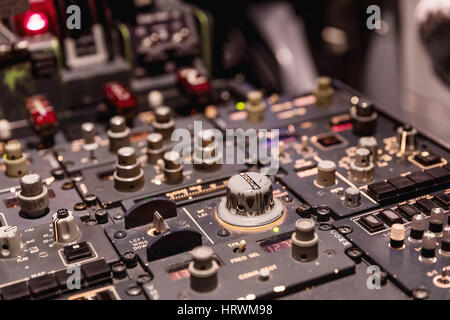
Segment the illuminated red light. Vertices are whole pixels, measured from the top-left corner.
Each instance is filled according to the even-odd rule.
[[[35,32],[40,31],[44,29],[48,26],[48,20],[46,16],[44,14],[40,13],[33,13],[27,17],[24,21],[24,25],[27,30]]]

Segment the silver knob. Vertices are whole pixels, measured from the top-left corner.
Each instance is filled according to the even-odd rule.
[[[118,191],[125,192],[132,192],[138,190],[144,186],[144,172],[140,164],[137,160],[136,154],[134,148],[130,147],[123,147],[118,150],[117,155],[118,157],[115,166],[116,168],[113,175],[114,181],[114,186]]]
[[[156,133],[150,133],[147,137],[147,150],[148,162],[152,164],[156,164],[158,160],[163,158],[164,150],[164,143],[162,134],[158,133],[154,132]]]
[[[226,197],[222,198],[217,210],[219,218],[226,223],[237,226],[246,227],[253,227],[266,225],[277,220],[283,213],[283,207],[280,201],[273,196],[272,182],[269,177],[257,172],[247,172],[235,175],[230,178],[227,184],[227,192]]]
[[[163,158],[164,162],[164,166],[163,170],[166,181],[166,183],[173,184],[180,183],[183,179],[183,168],[182,159],[179,153],[174,151],[169,151],[165,153]]]
[[[6,158],[5,156],[4,161],[6,168],[5,172],[7,176],[12,177],[20,177],[28,173],[29,168],[28,167],[28,163],[26,155],[22,151],[21,146],[19,142],[15,140],[8,142],[5,146]]]
[[[83,123],[81,127],[83,139],[84,141],[83,149],[87,151],[92,151],[97,149],[98,145],[95,141],[95,137],[96,133],[95,126],[94,124],[90,122],[85,122],[87,123]]]
[[[403,126],[398,128],[397,131],[397,139],[398,149],[400,154],[407,154],[411,153],[416,150],[417,150],[417,130],[410,125],[405,125]]]
[[[318,243],[319,239],[314,227],[315,224],[313,219],[305,218],[301,218],[296,221],[295,226],[295,232],[293,233],[291,238],[292,242],[292,246],[291,250],[292,256],[295,260],[302,262],[308,262],[313,260],[318,257]]]
[[[210,170],[217,170],[220,166],[220,161],[222,157],[221,151],[218,147],[218,143],[215,140],[214,130],[210,129],[202,130],[198,132],[194,139],[194,164],[197,169]]]
[[[248,122],[256,123],[261,122],[263,121],[265,117],[265,113],[266,105],[263,99],[263,95],[261,91],[252,91],[247,94],[247,100],[246,104],[247,118]]]
[[[335,185],[336,181],[336,164],[333,162],[328,160],[324,160],[320,162],[319,163],[317,167],[318,168],[317,179],[317,183],[318,185],[323,187],[327,187]]]
[[[189,264],[188,268],[190,275],[190,280],[191,288],[196,291],[201,292],[207,292],[212,290],[216,288],[218,283],[218,277],[217,275],[219,267],[218,263],[213,259],[214,252],[213,252],[212,248],[205,246],[201,246],[193,249],[192,253],[193,261]]]
[[[351,162],[349,175],[352,182],[360,184],[364,184],[369,182],[373,180],[374,176],[374,165],[371,160],[370,150],[364,148],[360,148],[356,150],[355,159]]]
[[[130,136],[131,130],[127,127],[126,123],[126,119],[122,116],[115,116],[110,119],[110,128],[107,133],[109,140],[109,149],[111,153],[116,153],[120,148],[129,146],[131,145]]]
[[[344,190],[344,202],[346,206],[351,207],[357,207],[361,205],[361,194],[359,189],[358,188],[350,187]]]
[[[358,148],[364,148],[369,150],[371,159],[374,162],[376,162],[378,157],[378,143],[375,137],[371,136],[367,137],[361,137],[358,141],[358,145],[357,143]]]
[[[74,241],[80,237],[80,233],[79,229],[72,212],[67,209],[60,209],[55,213],[53,215],[52,220],[53,224],[54,240],[59,243],[69,243]]]
[[[164,139],[170,139],[172,133],[175,127],[175,122],[173,118],[172,117],[171,109],[169,107],[165,106],[160,106],[155,109],[155,119],[152,124],[153,127],[155,131],[163,135]]]
[[[21,190],[19,196],[19,203],[22,211],[30,218],[35,218],[43,216],[47,211],[49,203],[49,200],[47,188],[44,187],[40,176],[36,174],[30,174],[23,176],[20,180],[20,184]]]

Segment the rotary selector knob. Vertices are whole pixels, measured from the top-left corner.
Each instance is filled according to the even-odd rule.
[[[335,185],[336,181],[336,164],[332,161],[326,160],[320,161],[317,167],[318,170],[317,175],[317,179],[316,181],[318,185],[323,187],[327,187]]]
[[[5,149],[6,155],[4,161],[6,168],[5,172],[7,176],[12,177],[20,177],[28,173],[29,168],[28,167],[28,163],[26,155],[22,151],[20,143],[15,140],[9,142],[5,145]]]
[[[5,259],[15,258],[20,255],[23,251],[23,244],[21,235],[16,226],[0,226],[0,258]]]
[[[55,213],[53,215],[53,230],[54,240],[59,243],[69,243],[75,240],[80,237],[80,233],[79,229],[72,212],[67,209],[60,209]]]
[[[436,258],[437,237],[435,233],[429,231],[425,231],[423,235],[422,240],[422,244],[420,260],[422,261],[429,262],[433,262]]]
[[[307,218],[301,218],[296,221],[295,226],[295,232],[293,233],[291,238],[292,242],[292,246],[291,250],[292,256],[295,260],[302,262],[308,262],[313,260],[318,257],[318,245],[319,239],[317,234],[315,231],[315,224],[313,219]]]
[[[353,127],[353,131],[355,134],[368,136],[373,134],[375,130],[378,117],[377,113],[374,109],[374,105],[368,101],[363,100],[355,96],[351,98],[352,107],[350,109],[350,116],[352,120]]]
[[[164,165],[163,170],[166,181],[166,183],[171,184],[175,184],[180,183],[183,179],[183,168],[182,159],[179,153],[175,151],[169,151],[164,154],[163,161],[164,159]]]
[[[234,226],[247,227],[256,227],[266,225],[276,220],[282,216],[283,212],[283,207],[280,201],[273,197],[272,182],[269,177],[257,172],[238,173],[229,179],[227,186],[227,192],[226,197],[222,198],[217,210],[219,218],[223,221]]]
[[[420,242],[422,239],[426,226],[426,219],[423,215],[419,214],[415,214],[412,218],[409,240],[413,242]]]
[[[156,108],[154,113],[155,119],[152,124],[153,127],[155,131],[163,135],[164,139],[170,139],[172,133],[175,127],[175,122],[172,116],[171,110],[169,107],[165,106],[160,106]]]
[[[350,187],[344,190],[344,204],[349,207],[357,207],[361,205],[361,194],[359,189],[358,188]]]
[[[155,132],[154,133],[150,133],[147,137],[147,158],[149,163],[153,164],[157,164],[158,160],[163,158],[164,150],[164,143],[162,134]]]
[[[375,137],[371,136],[369,137],[361,137],[358,141],[358,145],[357,143],[358,148],[364,148],[369,150],[371,159],[374,162],[376,162],[378,157],[378,143]]]
[[[143,187],[145,182],[144,179],[144,172],[141,167],[140,163],[137,159],[136,154],[134,148],[130,147],[123,147],[118,150],[117,155],[117,160],[115,166],[115,170],[113,175],[114,181],[114,186],[118,191],[125,192],[132,192],[137,190]]]
[[[115,116],[110,119],[110,127],[107,131],[107,135],[109,139],[109,149],[111,153],[116,153],[120,148],[129,146],[131,145],[130,136],[131,130],[127,127],[126,123],[126,119],[122,116]]]
[[[356,150],[355,159],[351,162],[350,167],[350,173],[349,171],[350,180],[355,183],[362,184],[368,183],[373,180],[374,176],[374,170],[375,166],[371,160],[371,155],[369,150],[364,148],[360,148]]]
[[[90,122],[86,122],[81,125],[81,129],[83,138],[84,145],[83,143],[83,149],[87,151],[93,151],[97,149],[98,145],[95,141],[96,132],[94,123]]]
[[[217,287],[218,281],[218,277],[217,275],[219,267],[218,263],[213,259],[214,253],[211,247],[204,246],[195,247],[192,252],[193,260],[189,265],[188,268],[190,275],[190,280],[191,288],[196,291],[201,292],[206,292],[211,291]]]
[[[410,125],[406,125],[402,126],[397,129],[397,140],[398,150],[400,154],[409,154],[417,150],[417,134],[418,134],[417,130]]]
[[[42,216],[46,214],[49,205],[49,201],[48,192],[47,188],[43,186],[42,180],[40,176],[36,174],[30,174],[23,176],[20,180],[20,184],[21,190],[19,196],[18,195],[21,211],[25,213],[27,217],[32,218],[37,218]]]
[[[263,95],[261,91],[252,91],[247,94],[247,100],[245,108],[246,108],[247,114],[247,118],[248,122],[255,123],[261,122],[264,120],[265,114],[266,105],[263,99]]]
[[[430,209],[430,214],[429,229],[430,231],[435,233],[439,235],[441,233],[442,233],[444,221],[444,210],[441,208],[437,207]]]
[[[319,106],[330,106],[332,103],[334,93],[334,89],[331,84],[331,78],[327,77],[319,77],[317,81],[317,87],[314,91],[313,93],[316,98],[316,105]]]

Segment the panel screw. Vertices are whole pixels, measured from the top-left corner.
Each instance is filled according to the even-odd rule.
[[[343,226],[339,226],[337,230],[342,234],[349,234],[353,231],[352,227],[345,225]]]
[[[412,293],[413,299],[420,300],[424,300],[429,298],[429,292],[424,288],[420,287],[413,290]]]
[[[127,234],[125,231],[121,230],[114,233],[114,238],[119,239],[125,238]]]

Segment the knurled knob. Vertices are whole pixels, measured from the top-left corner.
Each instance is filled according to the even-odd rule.
[[[220,219],[229,224],[244,227],[253,227],[265,225],[275,221],[283,215],[283,207],[280,201],[273,196],[272,182],[269,177],[257,172],[247,172],[235,175],[231,177],[227,184],[226,197],[223,197],[218,207],[218,215]]]
[[[368,183],[373,180],[374,176],[374,171],[375,167],[371,159],[371,155],[369,150],[365,148],[358,148],[356,151],[354,160],[351,162],[349,176],[351,181],[355,183],[362,184]]]
[[[36,218],[46,214],[49,203],[48,191],[43,185],[42,180],[40,176],[36,174],[29,174],[24,176],[20,180],[20,184],[21,190],[19,196],[19,203],[22,211],[30,218]]]

